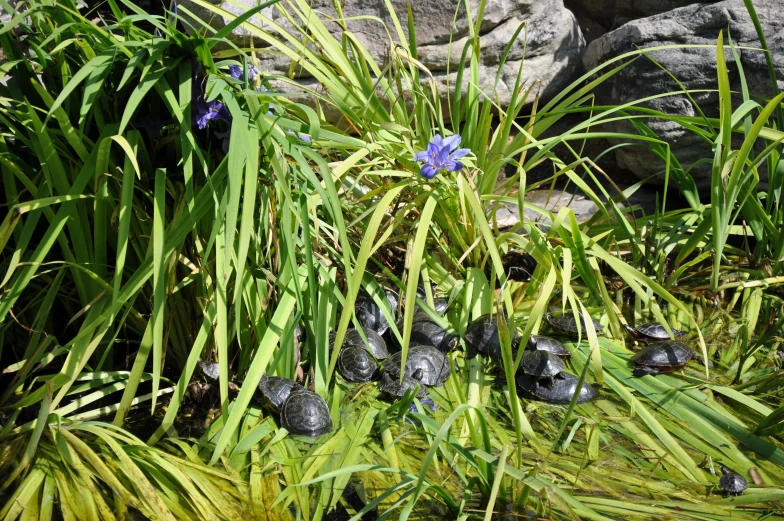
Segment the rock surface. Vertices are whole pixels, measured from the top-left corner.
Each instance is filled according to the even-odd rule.
[[[570,83],[581,70],[581,59],[585,49],[585,44],[574,16],[563,4],[563,0],[494,0],[487,3],[480,31],[482,52],[480,67],[481,87],[504,107],[508,106],[522,57],[525,41],[522,33],[513,46],[502,70],[495,95],[492,90],[499,63],[506,47],[521,24],[528,22],[527,46],[522,78],[527,83],[540,81],[539,91],[544,98],[551,96]],[[442,99],[453,88],[457,75],[456,68],[469,35],[464,4],[455,0],[421,0],[411,3],[417,31],[417,42],[420,61],[433,73]],[[397,42],[397,34],[384,0],[343,1],[343,13],[349,31],[364,44],[381,68],[390,54],[390,36]],[[331,0],[313,0],[308,2],[333,35],[340,41],[342,30],[338,23],[326,21],[337,16]],[[275,7],[269,7],[250,21],[265,30],[271,30],[273,23],[291,31],[292,26]],[[262,72],[285,75],[289,73],[290,61],[279,55],[261,51]],[[229,21],[187,0],[182,0],[180,4],[217,29],[226,25]],[[244,12],[233,3],[247,4],[248,9],[256,5],[254,0],[216,0],[221,7],[236,15]],[[390,0],[405,32],[407,0]],[[239,27],[233,32],[235,41],[248,44],[250,32]],[[302,83],[307,86],[314,84],[302,70],[298,69]],[[472,17],[476,17],[479,0],[469,0]],[[258,47],[264,45],[259,39],[253,42]],[[455,16],[459,4],[461,9]]]
[[[630,21],[651,16],[669,11],[676,8],[697,3],[693,0],[565,0],[566,7],[574,13],[579,23],[586,41],[590,42],[607,32],[617,28]],[[701,3],[710,3],[711,0],[706,0]]]
[[[756,32],[742,0],[726,0],[718,3],[692,5],[647,18],[632,21],[592,42],[588,48],[584,60],[585,68],[592,68],[614,57],[633,50],[636,45],[641,48],[665,45],[703,44],[715,47],[702,49],[670,49],[650,52],[652,57],[690,89],[717,89],[715,46],[718,34],[723,29],[727,43],[727,27],[734,42],[739,46],[760,47]],[[669,75],[648,59],[643,56],[597,89],[597,104],[621,104],[656,94],[680,90]],[[670,143],[673,152],[685,169],[701,159],[712,159],[710,146],[695,135],[670,121],[646,120],[648,124],[658,136]],[[784,18],[780,17],[781,0],[755,0],[754,4],[771,48],[779,82],[779,88],[784,89]],[[772,92],[763,52],[747,49],[738,49],[749,91],[758,95],[770,96]],[[645,147],[621,147],[616,153],[619,165],[643,178],[663,172],[663,163]],[[667,113],[693,116],[700,114],[685,95],[677,95],[650,101],[647,106]],[[718,95],[714,92],[693,93],[693,99],[707,116],[718,117]],[[704,191],[710,184],[710,162],[695,168],[692,173],[699,188]],[[725,54],[733,89],[740,91],[739,74],[731,53],[728,47]],[[633,130],[625,124],[614,124],[610,130],[628,132]]]

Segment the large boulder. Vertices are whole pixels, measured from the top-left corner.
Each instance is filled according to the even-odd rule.
[[[480,65],[480,85],[504,107],[508,106],[525,45],[523,32],[513,46],[501,73],[496,92],[492,91],[499,63],[506,47],[521,24],[528,22],[528,34],[523,76],[526,83],[539,81],[537,91],[546,99],[570,83],[582,69],[581,59],[585,49],[585,44],[574,16],[563,4],[563,0],[494,0],[487,3],[480,31],[482,55]],[[442,97],[454,88],[459,61],[469,34],[464,2],[456,0],[418,0],[411,3],[416,30],[416,37],[420,60],[433,74]],[[391,40],[398,41],[396,30],[384,0],[343,1],[343,14],[347,28],[366,48],[381,67],[389,57]],[[342,30],[338,23],[329,21],[337,16],[331,0],[308,0],[311,6],[333,35],[340,41]],[[294,30],[277,7],[271,7],[262,11],[263,16],[250,19],[256,26],[269,30],[272,26],[267,20],[290,31]],[[278,54],[261,52],[262,71],[285,75],[290,73],[290,62]],[[188,0],[181,0],[180,4],[218,30],[231,20],[222,18]],[[235,15],[245,12],[235,3],[246,4],[248,9],[256,5],[255,0],[216,0],[220,6]],[[408,0],[390,0],[405,32],[407,31],[406,14]],[[240,44],[250,44],[250,34],[243,27],[233,31],[233,38]],[[315,84],[302,68],[297,68],[298,79],[307,87]],[[475,20],[479,0],[469,0],[471,13]],[[256,40],[255,46],[264,46],[263,42]],[[459,3],[460,11],[455,15]],[[296,35],[301,42],[302,35]]]
[[[590,42],[607,32],[619,27],[632,20],[643,18],[666,12],[674,9],[699,2],[692,0],[565,0],[565,4],[575,15],[579,23],[586,41]]]
[[[747,47],[760,48],[760,43],[749,15],[742,0],[726,0],[718,3],[692,5],[647,18],[632,21],[594,41],[589,45],[584,58],[585,68],[591,69],[610,59],[635,49],[667,45],[703,44],[715,47],[709,48],[681,48],[651,51],[649,55],[690,90],[708,89],[713,91],[693,92],[692,99],[708,117],[718,117],[718,105],[715,46],[720,31],[724,31],[725,46],[729,35],[736,44],[749,90],[754,95],[770,97],[772,93],[767,66],[762,52]],[[640,57],[597,89],[597,103],[602,104],[622,104],[657,94],[678,91],[679,87],[669,74],[647,58]],[[693,133],[670,121],[652,119],[645,121],[658,136],[669,143],[674,154],[685,168],[702,159],[712,159],[711,146]],[[755,0],[754,4],[772,52],[780,89],[784,90],[784,18],[780,17],[781,0]],[[663,171],[664,165],[645,146],[620,147],[616,152],[619,166],[631,170],[642,179]],[[674,95],[647,102],[647,106],[666,113],[693,116],[700,114],[686,95]],[[710,161],[693,169],[692,174],[700,189],[705,190],[710,183]],[[728,46],[725,55],[733,90],[740,91],[739,73]],[[610,130],[630,132],[632,127],[624,122],[610,125]]]

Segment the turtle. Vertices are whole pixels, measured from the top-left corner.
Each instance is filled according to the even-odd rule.
[[[624,329],[637,341],[642,341],[648,344],[650,340],[670,340],[671,338],[664,326],[660,322],[644,323],[636,328],[632,328],[624,323],[623,325]],[[686,332],[671,328],[673,334],[673,338],[678,338],[684,335]]]
[[[450,362],[446,355],[434,347],[425,345],[417,345],[410,348],[408,354],[405,367],[404,376],[412,377],[418,369],[422,369],[422,376],[419,380],[424,384],[430,386],[441,386],[451,374]],[[402,358],[402,352],[395,352],[383,362],[383,369],[391,374],[392,376],[399,377]]]
[[[381,335],[385,333],[389,327],[389,323],[379,307],[370,295],[366,293],[362,293],[357,298],[355,305],[355,312],[357,319],[365,330],[371,329]],[[386,296],[391,309],[393,317],[397,311],[398,305],[397,295],[392,290],[384,289]]]
[[[549,313],[544,315],[544,319],[549,323],[552,328],[558,332],[570,335],[575,335],[579,332],[585,335],[586,331],[584,321],[581,315],[580,316],[579,325],[572,315],[567,315],[555,316]],[[600,323],[593,319],[591,319],[593,327],[600,334],[604,328]]]
[[[433,308],[437,315],[444,315],[448,309],[449,303],[448,299],[444,298],[433,298]],[[418,313],[425,314],[421,307],[417,304],[415,313],[420,314]],[[424,297],[420,297],[424,299]]]
[[[325,400],[319,395],[305,389],[301,385],[297,385],[292,388],[290,393],[280,409],[281,426],[294,435],[304,435],[316,437],[329,432],[332,428],[332,422],[329,408]]]
[[[729,469],[729,468],[721,464],[720,468],[723,475],[721,477],[719,481],[719,487],[722,491],[725,497],[732,496],[741,496],[748,487],[748,482],[745,478]]]
[[[399,376],[393,376],[388,372],[383,372],[381,376],[382,379],[378,386],[379,391],[386,393],[392,396],[401,397],[405,394],[408,389],[414,387],[419,386],[416,396],[421,399],[427,397],[427,391],[424,385],[420,384],[423,372],[420,367],[410,376],[404,376],[401,383]]]
[[[217,362],[206,362],[199,358],[198,357],[197,363],[203,374],[208,378],[212,380],[218,380],[220,372],[220,364]]]
[[[258,387],[261,394],[261,401],[264,407],[276,413],[279,413],[281,407],[290,394],[293,387],[297,385],[295,381],[285,378],[263,374],[259,382]]]
[[[378,364],[371,354],[363,347],[356,346],[350,346],[342,348],[339,354],[337,364],[339,370],[342,376],[347,380],[351,382],[367,382],[373,379],[378,369]]]
[[[532,376],[540,380],[545,379],[550,385],[554,384],[554,377],[562,372],[565,368],[565,364],[561,358],[547,351],[537,350],[525,351],[521,359],[520,365],[517,372]]]
[[[342,349],[349,347],[362,347],[371,353],[375,359],[382,360],[390,355],[385,341],[381,335],[372,329],[367,329],[363,330],[366,336],[367,342],[363,339],[359,330],[352,328],[347,330],[344,339]],[[334,336],[330,339],[334,342]]]
[[[573,374],[562,372],[554,376],[550,385],[541,385],[539,380],[536,376],[527,374],[521,372],[516,375],[516,382],[518,387],[525,395],[551,403],[558,404],[564,404],[569,403],[577,389],[578,378]],[[584,382],[579,392],[577,403],[584,403],[592,400],[596,398],[597,394],[593,387]]]
[[[488,356],[497,362],[501,361],[501,345],[498,333],[498,325],[496,315],[485,314],[472,321],[467,327],[465,335],[466,342],[477,351],[483,355]],[[513,331],[512,343],[514,343],[517,337],[517,331]]]
[[[458,337],[448,331],[435,322],[423,312],[416,312],[413,318],[409,346],[414,345],[428,345],[436,348],[443,352],[448,352],[456,346],[458,341]],[[402,335],[404,323],[402,317],[396,324],[398,330]],[[397,337],[393,337],[393,341],[400,347]]]
[[[534,335],[530,335],[528,345],[531,349],[536,350],[547,351],[562,358],[568,358],[571,356],[571,352],[561,342],[554,338],[546,336]]]
[[[676,341],[666,341],[651,344],[641,351],[632,356],[630,360],[635,364],[633,375],[638,376],[647,375],[653,375],[675,371],[685,366],[688,362],[694,358],[695,353],[683,343]]]

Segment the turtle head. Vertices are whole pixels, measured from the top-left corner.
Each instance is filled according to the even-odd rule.
[[[538,340],[537,341],[537,336],[532,334],[532,335],[529,336],[528,345],[532,348],[536,349],[537,344]]]
[[[720,465],[720,469],[723,475],[727,475],[728,474],[733,473],[733,471],[724,465],[722,465],[724,464]]]
[[[621,324],[625,331],[631,335],[632,337],[636,337],[637,336],[637,332],[627,324],[623,323]]]

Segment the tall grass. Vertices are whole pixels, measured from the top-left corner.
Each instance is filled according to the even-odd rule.
[[[198,518],[322,519],[337,507],[356,519],[375,509],[406,519],[442,513],[460,519],[492,516],[493,510],[532,508],[540,517],[598,519],[678,516],[683,519],[774,518],[784,471],[779,435],[783,416],[774,383],[779,371],[762,356],[777,349],[781,319],[776,232],[778,202],[753,190],[757,167],[764,161],[776,172],[781,134],[771,120],[782,98],[732,107],[721,36],[716,47],[721,101],[720,120],[672,117],[643,108],[644,99],[621,107],[594,107],[592,91],[644,52],[632,52],[589,72],[541,108],[518,76],[510,108],[496,107],[478,77],[484,0],[467,14],[469,38],[458,62],[454,97],[442,104],[417,53],[413,15],[402,21],[390,10],[399,47],[388,66],[381,68],[351,34],[338,42],[305,0],[274,5],[291,24],[290,33],[263,16],[259,5],[218,33],[190,18],[186,9],[151,17],[130,2],[107,2],[106,20],[93,24],[69,2],[31,2],[0,37],[8,61],[3,64],[0,159],[8,211],[0,228],[4,290],[0,303],[4,381],[0,468],[5,469],[3,519],[66,518]],[[336,357],[360,291],[367,291],[395,323],[380,284],[395,286],[439,322],[462,334],[471,320],[492,310],[499,312],[504,371],[459,349],[450,355],[462,371],[431,392],[436,412],[380,401],[375,385],[349,386],[335,373]],[[602,319],[610,337],[589,334],[570,343],[572,370],[602,390],[598,402],[561,408],[520,400],[515,392],[514,371],[523,352],[513,350],[511,329],[521,332],[521,345],[541,330],[543,313],[553,310]],[[619,204],[628,194],[607,193],[595,163],[580,154],[583,141],[607,137],[647,143],[662,155],[692,204],[690,211],[657,213],[653,227]],[[291,57],[323,86],[322,102],[341,112],[354,136],[320,120],[316,111],[252,82],[230,77],[229,64],[248,70],[254,58],[231,44],[215,58],[214,48],[239,24],[275,52]],[[264,373],[305,379],[329,404],[336,430],[310,443],[290,438],[252,399]],[[703,355],[703,369],[691,364],[681,375],[634,378],[620,321],[658,320],[692,331],[688,341]],[[646,131],[645,117],[668,117],[717,141],[710,206],[703,205],[665,143]],[[544,162],[600,204],[599,214],[582,224],[567,207],[555,214],[526,203],[526,172]],[[459,132],[473,152],[465,170],[424,182],[411,158],[435,133]],[[218,360],[221,368],[215,404],[196,438],[182,437],[199,357]],[[753,467],[764,484],[731,501],[709,493],[720,462],[746,474]],[[494,214],[510,201],[548,216],[553,224],[545,229],[528,221],[500,231]],[[537,262],[531,283],[508,281],[504,253],[522,250]],[[214,120],[200,131],[191,110],[199,96],[224,103],[232,124]],[[417,298],[417,285],[433,281],[453,302],[445,318],[433,313],[432,296]],[[393,330],[407,354],[415,306],[408,305]],[[586,119],[561,135],[544,138],[545,130],[570,113],[583,113]],[[597,132],[592,129],[621,118],[636,124],[639,134]],[[756,238],[754,253],[729,244],[730,234]],[[745,135],[741,150],[730,150],[732,132]],[[553,150],[565,144],[575,157],[566,162]],[[244,22],[252,16],[265,20],[266,32]],[[214,4],[193,0],[218,15],[232,18]],[[775,265],[772,275],[754,267],[764,263]],[[200,29],[195,35],[181,32],[184,23]],[[748,229],[737,224],[739,212],[748,220]],[[72,500],[83,489],[84,505]],[[765,150],[751,156],[760,139]],[[327,335],[338,332],[332,350]],[[652,260],[651,243],[662,253]],[[740,331],[730,343],[726,331]]]

